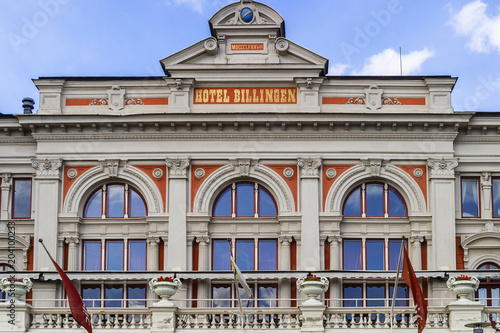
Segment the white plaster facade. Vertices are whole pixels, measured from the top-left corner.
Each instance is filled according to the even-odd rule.
[[[445,285],[447,275],[467,274],[493,278],[500,275],[499,270],[473,271],[487,263],[500,267],[499,213],[494,213],[493,180],[500,177],[500,119],[498,113],[454,112],[449,99],[457,78],[446,76],[363,77],[327,76],[328,60],[286,39],[283,18],[269,6],[251,1],[241,1],[222,8],[209,20],[212,36],[160,61],[167,75],[160,77],[44,77],[34,81],[40,92],[40,105],[36,113],[0,116],[0,166],[1,182],[0,263],[8,263],[9,250],[14,248],[16,275],[34,279],[33,306],[26,306],[28,329],[19,322],[18,331],[56,330],[41,317],[48,306],[60,321],[59,332],[75,330],[64,325],[64,292],[59,278],[38,241],[39,237],[79,288],[83,283],[144,283],[160,275],[177,274],[184,282],[177,299],[178,310],[154,308],[116,309],[108,313],[145,315],[135,326],[149,333],[191,328],[176,326],[184,316],[224,313],[209,309],[212,285],[230,280],[231,273],[213,271],[213,239],[254,239],[256,256],[258,239],[277,239],[277,272],[246,272],[247,277],[256,284],[266,281],[278,287],[277,313],[284,315],[302,314],[305,325],[276,328],[294,331],[348,330],[357,325],[338,325],[336,319],[356,311],[342,305],[343,288],[354,281],[364,287],[375,280],[386,286],[386,296],[396,272],[344,271],[343,239],[362,239],[362,262],[366,261],[366,239],[383,240],[387,257],[389,240],[407,238],[410,257],[433,309],[428,330],[469,331],[460,324],[447,324],[443,318],[462,318],[460,306],[445,308],[454,298]],[[125,240],[139,239],[147,241],[146,271],[136,272],[84,272],[82,264],[84,240]],[[241,180],[266,187],[276,203],[277,217],[213,218],[214,203],[223,189]],[[148,207],[144,218],[84,219],[84,209],[91,194],[102,185],[119,182],[135,187]],[[404,217],[343,216],[344,202],[355,187],[372,182],[382,183],[399,191],[408,211]],[[296,293],[293,280],[309,271],[330,278],[327,308],[297,308],[304,296]],[[27,219],[13,217],[13,181],[17,179],[32,179],[30,215]],[[461,179],[478,179],[480,205],[477,218],[462,218]],[[474,304],[470,320],[487,313],[500,313],[499,307]],[[249,9],[254,16],[249,23],[241,18],[242,9]],[[15,225],[15,245],[9,244],[9,225]],[[147,291],[147,307],[153,304],[157,296]],[[384,330],[390,329],[383,323],[365,324]],[[97,327],[120,328],[110,321]]]

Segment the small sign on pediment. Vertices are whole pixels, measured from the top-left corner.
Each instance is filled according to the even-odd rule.
[[[119,86],[114,86],[109,90],[107,91],[108,95],[108,104],[110,109],[114,111],[118,111],[124,108],[124,102],[125,90],[120,88]]]
[[[371,110],[376,110],[381,108],[382,106],[382,99],[383,89],[379,89],[377,85],[371,85],[369,88],[364,90],[366,95],[365,100],[366,107]]]

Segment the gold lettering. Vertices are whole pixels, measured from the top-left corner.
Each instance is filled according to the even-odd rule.
[[[202,101],[202,89],[196,89],[195,94],[195,103],[201,103]]]
[[[264,90],[262,89],[260,89],[260,103],[263,103],[264,101]]]
[[[209,93],[207,89],[203,89],[203,103],[208,103],[209,99]]]
[[[258,103],[259,101],[257,94],[257,89],[253,89],[253,103]]]
[[[281,101],[282,103],[286,103],[287,99],[286,98],[286,89],[281,89]]]
[[[246,92],[247,96],[246,101],[247,103],[251,103],[252,101],[250,94],[250,90],[248,89],[246,89]]]
[[[217,103],[222,103],[222,96],[223,92],[222,89],[217,89],[216,92],[216,97],[217,95],[216,99]]]
[[[280,99],[280,93],[279,89],[274,89],[274,99],[275,103],[279,103]]]
[[[288,92],[288,102],[291,103],[296,103],[296,96],[295,98],[296,89],[289,89]]]
[[[266,103],[273,103],[274,99],[273,101],[272,89],[265,89],[266,99]]]
[[[240,103],[241,97],[241,93],[239,89],[235,89],[234,92],[234,103]]]
[[[245,89],[241,89],[241,103],[245,103]]]
[[[224,103],[230,103],[230,99],[228,95],[227,94],[227,89],[224,89],[224,100],[223,98]]]
[[[216,89],[209,89],[210,98],[210,102],[213,103],[215,102],[215,99]]]

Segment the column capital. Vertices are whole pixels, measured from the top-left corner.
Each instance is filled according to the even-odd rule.
[[[205,246],[209,244],[210,240],[210,237],[208,236],[196,236],[196,238],[195,240],[198,244],[203,245]]]
[[[60,171],[62,164],[62,159],[38,159],[34,158],[30,161],[32,162],[32,167],[35,169],[37,178],[54,179],[60,179]]]
[[[430,173],[430,178],[438,178],[436,179],[442,178],[455,179],[455,169],[458,165],[458,158],[453,158],[445,159],[444,157],[439,160],[435,159],[428,159],[428,165],[430,169],[431,175]]]
[[[305,158],[299,157],[298,159],[298,163],[297,163],[300,168],[301,172],[301,178],[319,178],[319,168],[320,168],[322,164],[322,160],[320,157],[312,158],[311,157]]]
[[[482,172],[482,185],[483,187],[490,186],[491,188],[491,172]]]
[[[190,159],[191,158],[187,157],[185,158],[169,159],[168,157],[166,160],[166,166],[168,167],[169,171],[169,177],[172,178],[187,178],[187,169],[189,168],[190,164]]]
[[[289,246],[292,241],[293,241],[293,237],[291,236],[280,236],[279,239],[280,243],[282,243],[284,244],[282,245]]]
[[[80,241],[79,237],[73,236],[69,237],[65,237],[63,242],[71,246],[75,246],[80,243]]]
[[[2,184],[1,182],[1,187],[4,188],[9,188],[11,184],[12,177],[11,173],[2,173],[1,176]]]
[[[149,245],[158,245],[160,242],[160,237],[154,236],[149,236],[148,238],[147,236],[147,241]]]
[[[425,240],[425,236],[423,235],[411,235],[409,238],[410,242],[416,245],[420,246],[420,242],[421,243]]]
[[[342,236],[338,235],[331,235],[333,236],[328,236],[327,241],[331,243],[337,243],[337,244],[342,242]]]

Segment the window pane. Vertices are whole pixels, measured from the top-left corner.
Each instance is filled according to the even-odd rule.
[[[220,196],[215,204],[214,211],[214,216],[217,217],[231,217],[231,187],[230,187]]]
[[[389,270],[397,270],[398,262],[401,249],[401,240],[390,240],[389,243]],[[400,267],[401,270],[403,266],[403,260],[401,260]],[[406,245],[406,240],[405,243]]]
[[[259,286],[258,289],[258,300],[259,298],[258,305],[260,307],[277,307],[277,286],[272,286],[266,285],[268,286]]]
[[[230,307],[231,290],[230,286],[226,285],[213,285],[212,287],[213,307]]]
[[[500,217],[500,179],[494,179],[493,182],[493,216],[496,217]]]
[[[109,185],[107,188],[107,205],[106,216],[111,218],[120,217],[124,217],[124,185]]]
[[[240,270],[254,270],[254,240],[236,240],[236,264]]]
[[[277,214],[277,210],[273,199],[269,193],[265,190],[261,188],[259,188],[259,216],[264,217],[275,217]]]
[[[236,212],[238,217],[254,217],[254,184],[238,184],[236,191],[236,200],[237,208]]]
[[[344,286],[344,307],[361,307],[362,305],[362,291],[361,286],[357,285],[348,285]]]
[[[145,307],[146,305],[146,285],[140,285],[130,286],[130,284],[127,288],[128,307]]]
[[[134,189],[130,188],[129,191],[129,217],[142,217],[146,216],[146,207],[144,202],[142,198]]]
[[[400,195],[394,189],[390,188],[389,189],[389,216],[392,217],[402,217],[407,216],[406,209],[404,201]]]
[[[243,287],[239,286],[238,290],[239,288],[240,297],[242,301],[242,307],[253,307],[254,305],[253,299],[251,299],[250,301],[249,296]],[[254,297],[255,298],[254,290],[253,285],[249,285]],[[239,307],[238,301],[236,299],[236,306]]]
[[[120,284],[115,286],[106,286],[105,289],[105,307],[122,307],[123,292],[123,288]]]
[[[408,306],[408,299],[409,297],[408,286],[404,286],[398,285],[396,296],[395,306],[401,306],[403,307]],[[390,285],[389,302],[389,306],[392,306],[392,299],[394,290],[394,286]]]
[[[500,287],[495,287],[491,288],[491,295],[492,299],[491,306],[496,307],[500,306]]]
[[[13,218],[31,218],[31,180],[27,180],[15,179],[14,182],[14,193]]]
[[[229,242],[226,240],[213,240],[213,270],[231,270],[230,263],[230,255]]]
[[[382,307],[384,306],[385,294],[385,285],[367,285],[366,289],[367,293],[367,306],[370,307]]]
[[[361,270],[361,240],[344,240],[343,247],[343,264],[345,270]]]
[[[259,240],[259,270],[277,270],[277,240]]]
[[[107,247],[106,250],[106,270],[115,271],[123,271],[123,241],[109,241],[105,243]]]
[[[384,189],[383,185],[379,184],[367,184],[366,187],[366,216],[373,217],[379,217],[384,216]]]
[[[384,270],[384,240],[366,240],[366,250],[367,270]]]
[[[355,191],[352,192],[345,202],[344,209],[344,216],[361,216],[361,190],[359,186]]]
[[[102,189],[96,191],[88,201],[86,206],[85,208],[84,217],[89,218],[101,218],[102,216]]]
[[[128,266],[130,271],[135,271],[146,270],[146,241],[129,241],[128,254],[129,252],[129,261]]]
[[[92,270],[101,271],[101,241],[84,241],[84,270]]]
[[[86,307],[100,307],[101,290],[99,285],[85,285],[87,286],[82,286],[82,298]],[[93,300],[98,300],[96,301],[91,301]]]
[[[478,301],[483,305],[487,305],[487,288],[480,288],[477,290],[478,296]]]
[[[462,213],[463,217],[479,217],[479,208],[478,185],[478,179],[462,179]]]

